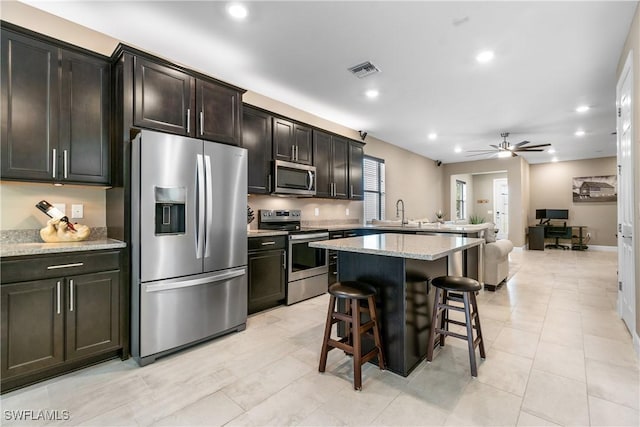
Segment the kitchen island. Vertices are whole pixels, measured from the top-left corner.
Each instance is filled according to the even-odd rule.
[[[314,242],[310,246],[338,251],[338,280],[345,281],[356,280],[366,282],[376,287],[378,294],[376,298],[386,362],[388,370],[406,377],[419,363],[426,354],[428,336],[434,299],[428,285],[429,280],[435,277],[448,274],[448,258],[456,253],[480,246],[484,243],[484,239],[477,238],[419,235],[387,233],[381,234]],[[373,344],[367,340],[363,340],[365,354]]]

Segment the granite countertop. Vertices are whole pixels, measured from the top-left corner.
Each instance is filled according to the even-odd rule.
[[[3,243],[0,247],[0,256],[5,257],[31,255],[50,254],[69,252],[99,250],[121,248],[126,247],[126,243],[115,239],[105,238],[106,239],[90,240],[75,242],[53,243],[36,242],[18,243]]]
[[[478,238],[419,235],[386,233],[384,234],[311,242],[308,246],[334,250],[406,258],[428,260],[435,260],[459,251],[480,245],[486,240]]]
[[[288,231],[276,230],[264,230],[252,229],[247,232],[247,237],[251,238],[252,237],[264,237],[275,236],[288,235]]]

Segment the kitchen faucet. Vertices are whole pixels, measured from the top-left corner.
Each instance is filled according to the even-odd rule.
[[[405,220],[405,209],[404,202],[402,199],[398,199],[396,203],[396,217],[400,216],[399,215],[400,208],[399,207],[400,203],[402,206],[402,211],[401,224],[404,228],[405,223],[406,225],[407,223]]]

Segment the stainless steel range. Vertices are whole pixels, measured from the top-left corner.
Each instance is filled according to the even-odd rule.
[[[289,305],[325,293],[328,287],[328,259],[326,250],[309,247],[308,243],[321,240],[326,240],[330,237],[327,229],[309,228],[300,227],[301,210],[259,210],[259,228],[263,229],[288,231],[288,261],[287,272],[288,282],[286,294],[286,303]]]

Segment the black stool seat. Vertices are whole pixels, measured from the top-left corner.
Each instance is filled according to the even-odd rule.
[[[384,359],[381,340],[379,323],[377,318],[375,296],[377,292],[375,288],[369,284],[355,281],[346,281],[332,284],[329,289],[330,299],[321,352],[319,367],[319,372],[325,372],[328,352],[336,347],[353,356],[354,388],[359,391],[362,387],[362,379],[361,368],[363,364],[377,357],[379,368],[384,369]],[[363,354],[362,336],[372,335],[375,346],[365,354]],[[343,337],[336,339],[331,339],[332,326],[339,323],[344,326]],[[340,311],[337,303],[338,299],[345,300],[344,311]],[[363,319],[362,314],[369,316]]]
[[[478,281],[467,277],[447,276],[443,276],[432,279],[432,285],[436,287],[450,291],[459,292],[475,292],[481,290],[481,286]]]
[[[485,358],[484,340],[482,333],[476,297],[476,292],[481,290],[481,286],[478,281],[466,277],[448,276],[442,276],[433,279],[431,283],[435,289],[434,303],[427,351],[427,361],[432,362],[434,349],[438,345],[443,348],[445,342],[445,337],[450,336],[467,341],[469,356],[471,375],[477,378],[477,370],[475,350],[478,346],[481,358]],[[464,312],[465,321],[460,321],[449,318],[449,310]],[[450,323],[465,328],[465,334],[455,332],[449,329]],[[476,337],[474,338],[474,329]]]
[[[346,281],[344,282],[337,282],[329,287],[329,293],[339,298],[354,299],[366,299],[371,296],[375,296],[377,292],[373,286],[365,283],[353,281]]]

